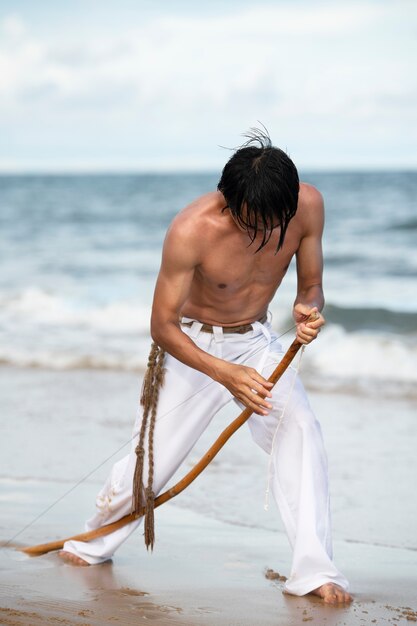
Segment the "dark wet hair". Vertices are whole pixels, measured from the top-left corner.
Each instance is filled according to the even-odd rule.
[[[297,170],[293,162],[285,152],[273,146],[267,130],[253,128],[243,135],[248,140],[240,146],[226,164],[217,187],[226,199],[227,204],[223,210],[228,208],[240,226],[247,230],[251,240],[250,245],[255,241],[258,232],[263,232],[263,238],[257,252],[267,244],[275,227],[280,227],[280,234],[277,251],[282,247],[289,223],[296,213],[299,189],[299,179]]]

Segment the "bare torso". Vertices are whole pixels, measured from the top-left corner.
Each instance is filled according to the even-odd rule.
[[[182,315],[212,324],[227,325],[245,324],[260,318],[266,313],[268,306],[281,282],[293,256],[297,253],[306,227],[305,184],[301,183],[299,203],[296,215],[290,222],[282,248],[276,252],[280,229],[275,229],[267,245],[255,253],[262,238],[261,234],[251,245],[248,233],[240,229],[234,221],[228,209],[221,212],[226,203],[220,192],[206,194],[184,209],[174,221],[174,225],[183,228],[190,229],[199,243],[199,258],[195,267],[189,291],[181,310]]]

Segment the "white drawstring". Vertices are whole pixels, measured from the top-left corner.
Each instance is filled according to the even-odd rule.
[[[255,369],[261,374],[266,362],[268,356],[270,351],[270,347],[272,340],[271,335],[267,327],[261,323],[261,322],[257,321],[252,323],[253,330],[259,329],[265,337],[267,341],[267,344],[265,349],[262,353],[259,363]]]
[[[212,325],[213,332],[213,336],[215,341],[216,347],[216,356],[219,358],[223,358],[223,349],[222,351],[223,346],[222,345],[224,341],[223,329],[224,328],[220,326],[216,326]]]
[[[267,473],[267,481],[265,495],[265,499],[264,508],[266,512],[269,507],[269,499],[270,483],[272,476],[272,470],[271,472],[275,443],[277,434],[284,417],[290,399],[294,388],[295,383],[300,367],[302,357],[305,349],[305,345],[302,345],[299,356],[296,368],[294,368],[294,373],[289,393],[274,432],[268,464]]]
[[[203,325],[203,323],[197,320],[183,316],[181,319],[181,323],[190,323],[190,337],[194,338],[195,339],[197,338],[200,332]]]

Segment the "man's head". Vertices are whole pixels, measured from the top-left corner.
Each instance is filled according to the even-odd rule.
[[[258,129],[253,129],[244,136],[249,140],[237,150],[225,165],[217,188],[224,196],[232,216],[239,226],[247,231],[253,244],[258,234],[262,234],[262,239],[256,253],[270,240],[273,229],[279,227],[280,233],[277,251],[282,247],[289,222],[294,217],[297,207],[299,187],[299,180],[296,167],[286,153],[272,145],[269,137],[265,132]]]

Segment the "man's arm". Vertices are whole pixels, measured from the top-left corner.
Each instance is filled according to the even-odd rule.
[[[271,395],[268,389],[273,386],[253,368],[232,364],[211,355],[200,349],[181,329],[179,321],[180,314],[189,294],[195,270],[199,262],[201,239],[197,238],[190,225],[181,220],[173,223],[168,232],[164,244],[162,262],[155,289],[151,320],[151,334],[154,341],[174,357],[189,366],[206,374],[226,387],[238,400],[258,414],[267,414],[267,409],[272,408],[263,398]]]
[[[213,377],[217,359],[207,354],[196,346],[192,340],[181,330],[179,320],[181,310],[188,296],[193,278],[195,269],[199,262],[199,255],[186,228],[182,229],[182,223],[176,224],[174,223],[168,231],[164,244],[160,271],[157,280],[154,295],[151,320],[151,334],[154,341],[180,361],[208,375]]]
[[[323,263],[322,244],[322,237],[324,225],[324,206],[323,199],[319,191],[311,186],[307,186],[305,194],[305,204],[303,208],[305,223],[304,235],[301,240],[299,248],[296,254],[297,266],[297,296],[294,303],[293,316],[297,326],[296,336],[300,343],[307,344],[316,338],[321,328],[326,322],[320,311],[324,308],[324,298],[322,286]],[[314,322],[304,323],[308,316],[315,312],[319,316]]]

